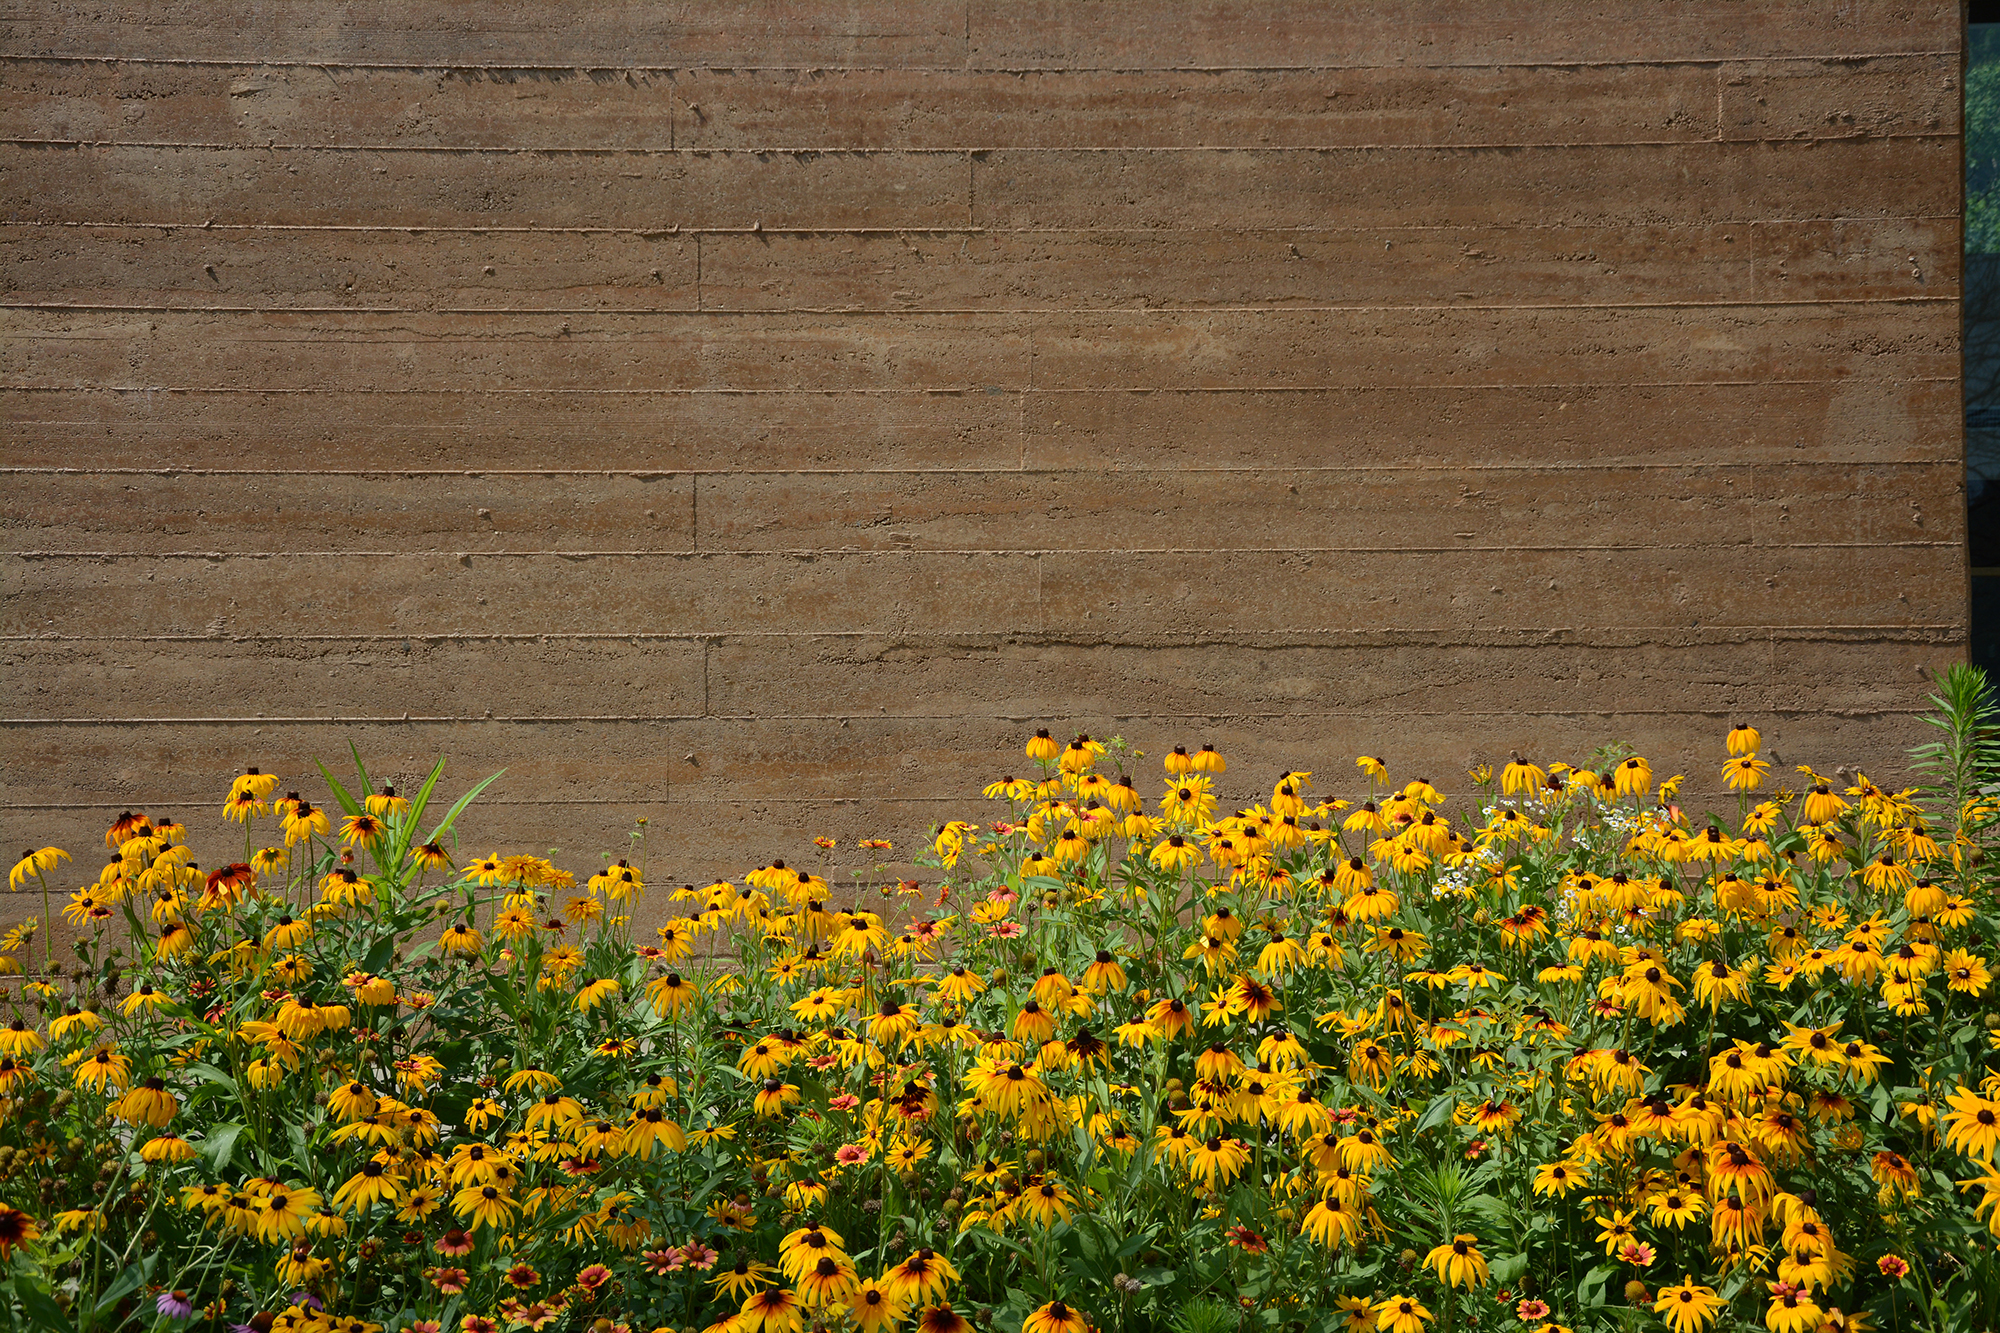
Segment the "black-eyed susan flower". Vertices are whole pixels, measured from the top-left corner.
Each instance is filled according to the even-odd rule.
[[[913,1036],[921,1024],[921,1015],[916,1006],[885,998],[868,1021],[870,1039],[880,1046],[892,1048],[901,1046]]]
[[[1990,1163],[2000,1142],[2000,1104],[1964,1087],[1959,1087],[1947,1097],[1947,1112],[1944,1118],[1946,1147]]]
[[[1742,792],[1756,791],[1761,788],[1770,766],[1752,751],[1729,759],[1721,767],[1721,776],[1725,784],[1730,790]]]
[[[373,848],[387,831],[383,821],[375,815],[365,812],[347,816],[343,819],[340,835],[344,844],[365,848]]]
[[[1819,1326],[1823,1313],[1806,1289],[1788,1282],[1779,1281],[1765,1283],[1771,1302],[1764,1316],[1765,1327],[1773,1333],[1808,1333]]]
[[[1214,812],[1216,802],[1206,780],[1198,778],[1184,778],[1167,789],[1160,802],[1161,817],[1173,828],[1198,828],[1207,822]],[[1156,860],[1163,868],[1174,869],[1189,863],[1182,860],[1179,866]]]
[[[1242,1016],[1255,1023],[1264,1023],[1284,1007],[1275,988],[1247,975],[1239,975],[1229,990],[1228,1003],[1231,1012]]]
[[[268,814],[269,806],[254,790],[239,788],[232,789],[221,810],[225,819],[247,825],[250,819]]]
[[[1707,1211],[1706,1203],[1702,1196],[1690,1189],[1672,1188],[1654,1195],[1648,1204],[1649,1218],[1655,1226],[1671,1226],[1678,1230],[1700,1219]]]
[[[77,1087],[105,1094],[111,1087],[123,1091],[129,1084],[129,1064],[125,1055],[113,1043],[102,1043],[78,1059],[75,1066],[74,1082]]]
[[[956,1004],[967,1004],[985,989],[985,982],[963,964],[957,964],[935,981],[936,991],[941,998]],[[793,1010],[809,1021],[824,1021],[837,1015],[847,1004],[847,991],[832,987],[822,987],[794,1006]],[[800,1011],[800,1006],[812,1002],[814,1012],[810,1016]]]
[[[38,1030],[16,1015],[4,1027],[0,1027],[0,1053],[18,1057],[26,1057],[46,1049],[46,1041]]]
[[[141,1159],[151,1163],[177,1163],[191,1160],[197,1155],[194,1145],[176,1135],[167,1134],[153,1137],[140,1147]]]
[[[1485,1286],[1489,1278],[1488,1265],[1478,1247],[1478,1237],[1470,1233],[1461,1233],[1433,1248],[1424,1259],[1425,1266],[1433,1270],[1440,1279],[1452,1287],[1471,1285]]]
[[[1538,794],[1546,783],[1547,775],[1543,769],[1515,754],[1501,771],[1501,787],[1503,794],[1533,796]]]
[[[840,1233],[817,1221],[808,1221],[783,1236],[779,1248],[779,1265],[786,1276],[795,1278],[815,1266],[821,1257],[845,1255],[845,1240]]]
[[[1733,1194],[1713,1200],[1711,1215],[1711,1238],[1714,1245],[1726,1250],[1745,1250],[1761,1242],[1767,1221],[1765,1208]]]
[[[761,1118],[774,1118],[782,1115],[786,1106],[797,1104],[800,1099],[800,1092],[797,1085],[783,1082],[774,1077],[763,1080],[753,1101],[753,1112]]]
[[[1914,1166],[1900,1154],[1886,1149],[1876,1152],[1871,1159],[1871,1175],[1877,1185],[1901,1198],[1913,1197],[1921,1190],[1920,1178]],[[1790,1244],[1790,1227],[1786,1244]]]
[[[268,800],[278,787],[280,780],[277,775],[264,773],[257,767],[249,767],[233,780],[229,794],[231,798],[247,793],[259,800]]]
[[[1022,1333],[1091,1333],[1092,1326],[1082,1312],[1059,1300],[1053,1300],[1035,1309],[1024,1320]]]
[[[35,1217],[9,1205],[0,1202],[0,1262],[8,1261],[15,1250],[29,1245],[41,1235],[41,1228]]]
[[[795,1290],[807,1309],[819,1309],[843,1303],[859,1285],[859,1278],[852,1264],[844,1256],[825,1255],[796,1279]]]
[[[457,1191],[453,1198],[453,1209],[474,1232],[482,1228],[505,1230],[511,1223],[519,1206],[496,1184],[472,1184]]]
[[[883,1284],[872,1278],[860,1280],[845,1300],[845,1306],[859,1333],[883,1333],[901,1320],[908,1307],[897,1301]]]
[[[1361,1241],[1366,1220],[1357,1208],[1336,1195],[1330,1195],[1319,1200],[1304,1216],[1301,1233],[1328,1249],[1356,1246]]]
[[[942,1305],[925,1306],[917,1312],[915,1324],[916,1333],[971,1333],[972,1324],[948,1306]]]
[[[460,921],[446,928],[439,936],[440,949],[448,957],[460,957],[471,958],[479,956],[484,951],[485,943],[479,931],[468,921]]]
[[[1844,1043],[1840,1049],[1840,1065],[1845,1073],[1863,1086],[1871,1085],[1877,1080],[1881,1068],[1891,1063],[1890,1057],[1884,1054],[1873,1044],[1856,1040]]]
[[[393,1203],[399,1199],[403,1191],[403,1183],[378,1161],[370,1160],[362,1163],[358,1170],[333,1193],[332,1204],[337,1212],[364,1211],[378,1203]]]
[[[670,972],[648,984],[646,995],[655,1013],[663,1017],[676,1017],[695,1002],[700,992],[694,984],[686,980],[677,972]]]
[[[318,1192],[309,1188],[279,1185],[264,1194],[255,1208],[255,1232],[261,1239],[275,1243],[294,1240],[303,1234],[308,1223],[319,1211],[323,1200]]]
[[[608,1002],[618,995],[620,988],[618,981],[614,978],[607,977],[595,979],[581,987],[574,999],[573,1004],[578,1011],[586,1012],[600,1005]]]
[[[1690,1276],[1684,1276],[1682,1283],[1661,1288],[1651,1308],[1663,1318],[1672,1333],[1696,1333],[1712,1324],[1726,1305],[1714,1289],[1696,1284]]]
[[[800,1333],[803,1326],[804,1307],[799,1295],[784,1287],[772,1287],[757,1292],[748,1297],[732,1324],[737,1333]]]
[[[375,1113],[379,1105],[379,1098],[367,1084],[357,1081],[348,1081],[337,1086],[328,1094],[327,1109],[339,1120],[346,1122]]]
[[[1412,1296],[1393,1295],[1374,1306],[1375,1327],[1382,1333],[1421,1333],[1424,1327],[1433,1317],[1430,1311]]]
[[[1026,1188],[1017,1202],[1019,1213],[1025,1220],[1038,1227],[1047,1228],[1059,1220],[1067,1222],[1077,1201],[1063,1182],[1052,1179],[1044,1179],[1038,1184]]]
[[[363,803],[364,809],[369,815],[385,818],[406,813],[410,808],[409,800],[399,795],[394,786],[384,784],[379,791],[365,796]]]
[[[1234,1137],[1211,1137],[1193,1142],[1188,1150],[1182,1164],[1191,1178],[1205,1189],[1221,1189],[1236,1178],[1248,1163],[1249,1155],[1244,1145]]]
[[[1081,978],[1082,988],[1096,994],[1102,994],[1113,991],[1123,991],[1128,985],[1126,973],[1111,950],[1101,949],[1096,952],[1091,964],[1087,966]]]
[[[1230,941],[1211,934],[1204,934],[1188,945],[1182,952],[1183,959],[1199,959],[1206,971],[1213,973],[1225,970],[1233,966],[1236,956],[1236,946]]]
[[[9,871],[9,890],[19,890],[29,878],[43,879],[62,862],[70,860],[70,854],[58,847],[50,846],[25,852]]]
[[[534,934],[536,923],[532,913],[517,907],[509,907],[497,914],[492,925],[495,936],[511,943],[518,943]]]
[[[1976,996],[1982,995],[1993,983],[1985,959],[1959,947],[1946,955],[1942,961],[1948,987],[1952,992]]]
[[[356,1003],[379,1007],[394,1005],[397,999],[395,984],[388,979],[363,972],[353,972],[343,979],[342,984],[350,991]]]
[[[682,1126],[667,1117],[663,1109],[657,1106],[637,1108],[631,1113],[625,1131],[624,1152],[637,1156],[643,1160],[649,1159],[655,1144],[663,1144],[671,1151],[680,1152],[687,1148],[689,1140]]]
[[[273,951],[295,949],[310,933],[312,927],[308,920],[295,918],[288,913],[278,916],[263,937],[263,947]]]
[[[1349,1076],[1355,1082],[1378,1088],[1385,1086],[1395,1069],[1395,1056],[1389,1047],[1381,1042],[1368,1041],[1356,1044],[1351,1052],[1349,1062]]]
[[[329,836],[331,827],[327,814],[323,809],[312,806],[309,802],[299,800],[289,804],[285,811],[281,824],[287,848],[316,836],[323,838]]]
[[[715,1287],[720,1298],[728,1300],[740,1300],[774,1283],[774,1279],[769,1276],[773,1271],[770,1266],[746,1257],[739,1257],[734,1263],[717,1271],[716,1276],[708,1280],[710,1285]]]
[[[1638,756],[1633,756],[1618,764],[1612,775],[1613,792],[1621,797],[1644,797],[1652,788],[1652,772],[1646,760]]]
[[[1614,1256],[1624,1244],[1636,1238],[1634,1225],[1635,1213],[1613,1209],[1609,1216],[1592,1216],[1591,1221],[1600,1229],[1596,1241],[1603,1245],[1605,1256]]]
[[[1521,1109],[1508,1099],[1489,1097],[1473,1107],[1468,1120],[1483,1133],[1506,1135],[1511,1133],[1522,1117]]]
[[[941,1303],[951,1284],[960,1281],[960,1273],[949,1260],[929,1247],[920,1247],[883,1275],[882,1286],[895,1301],[905,1306]],[[964,1177],[985,1184],[993,1184],[1004,1178],[1011,1164],[989,1161]]]
[[[432,840],[411,846],[408,854],[412,863],[424,871],[445,870],[452,867],[453,862],[448,850],[438,841]]]
[[[1576,1165],[1564,1162],[1546,1163],[1537,1168],[1532,1185],[1535,1194],[1558,1199],[1563,1199],[1587,1182],[1587,1173]]]

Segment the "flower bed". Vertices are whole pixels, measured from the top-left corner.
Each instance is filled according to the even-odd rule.
[[[1219,805],[1225,759],[1205,747],[1150,760],[1125,744],[1036,737],[981,819],[935,829],[924,883],[887,873],[888,843],[862,842],[869,868],[834,874],[831,841],[728,882],[664,891],[646,882],[657,847],[584,875],[531,855],[454,856],[450,829],[476,788],[440,818],[431,795],[327,781],[331,811],[252,770],[234,781],[222,813],[244,827],[241,859],[203,869],[178,825],[123,816],[94,884],[54,898],[80,931],[76,964],[56,971],[25,929],[5,940],[13,1023],[0,1031],[0,1302],[17,1326],[390,1330],[920,1330],[926,1333],[1462,1328],[1971,1327],[1995,1317],[2000,1077],[1988,1072],[1994,900],[1982,869],[1994,807],[1982,794],[1982,679],[1949,677],[1922,792],[1770,771],[1753,728],[1732,728],[1720,769],[1735,809],[1697,818],[1636,754],[1476,772],[1469,809],[1368,757],[1343,774],[1283,773],[1257,806]],[[76,869],[53,847],[15,865],[12,887],[48,894]],[[633,930],[646,898],[669,900],[667,925]]]

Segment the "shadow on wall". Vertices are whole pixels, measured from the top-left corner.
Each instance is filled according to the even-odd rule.
[[[1971,656],[1974,663],[1991,669],[2000,665],[2000,255],[1967,255],[1965,259],[1964,368],[1969,561],[1972,568]]]
[[[1963,368],[1969,561],[1972,568],[1970,620],[1972,662],[1990,669],[2000,666],[2000,22],[1969,25],[1965,90],[1965,210],[1963,286]]]

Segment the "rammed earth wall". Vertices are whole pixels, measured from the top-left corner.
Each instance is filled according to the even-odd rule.
[[[1961,36],[1957,3],[1082,3],[519,3],[167,0],[121,5],[19,0],[0,29],[4,283],[6,749],[0,755],[0,848],[62,843],[89,873],[104,820],[124,806],[183,816],[212,856],[229,773],[255,762],[296,784],[349,740],[405,780],[443,751],[457,780],[510,770],[464,828],[472,851],[550,848],[585,871],[638,814],[667,834],[653,877],[734,875],[819,833],[915,840],[1010,765],[1031,724],[1223,748],[1226,799],[1247,799],[1292,765],[1346,782],[1357,750],[1453,787],[1471,760],[1571,755],[1623,738],[1709,798],[1727,722],[1755,720],[1779,761],[1859,762],[1895,779],[1929,669],[1963,656],[1967,636],[1958,342]]]

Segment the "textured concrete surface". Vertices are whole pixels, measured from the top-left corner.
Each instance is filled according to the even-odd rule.
[[[469,851],[559,848],[581,870],[647,817],[656,879],[732,876],[819,833],[916,843],[929,822],[970,812],[1033,725],[1223,747],[1241,800],[1296,765],[1344,782],[1357,751],[1457,787],[1468,763],[1635,743],[1710,798],[1727,722],[1757,721],[1777,758],[1900,776],[1929,671],[1964,655],[1967,599],[1959,415],[1960,12],[1954,3],[1153,3],[348,3],[0,3],[0,408],[6,420],[0,848],[61,842],[88,868],[105,817],[125,807],[182,815],[215,858],[229,843],[215,812],[231,773],[252,762],[296,784],[355,739],[380,772],[408,779],[446,753],[454,785],[509,769],[464,825]]]

